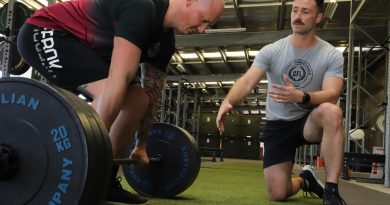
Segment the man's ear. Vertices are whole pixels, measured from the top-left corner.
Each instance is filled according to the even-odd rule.
[[[316,23],[319,24],[323,18],[323,13],[322,12],[318,14],[316,18]]]

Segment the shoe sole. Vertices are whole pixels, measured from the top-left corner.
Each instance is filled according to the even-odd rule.
[[[306,170],[310,172],[314,177],[318,184],[324,189],[324,184],[320,181],[318,176],[315,170],[309,166],[308,167],[307,165],[303,167],[302,170],[302,171],[306,171]]]

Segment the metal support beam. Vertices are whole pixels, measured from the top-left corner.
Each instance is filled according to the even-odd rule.
[[[243,49],[244,50],[245,58],[248,68],[249,67],[251,66],[250,58],[249,55],[248,46],[245,45]]]
[[[204,56],[201,51],[200,48],[196,47],[194,48],[193,49],[193,50],[198,57],[207,69],[211,75],[212,72],[213,74],[212,67],[210,66],[211,65],[207,63]]]
[[[180,116],[181,100],[181,94],[182,84],[183,84],[181,80],[178,83],[177,96],[176,111],[176,120],[175,125],[178,126],[179,126]]]
[[[351,117],[351,111],[352,97],[353,77],[354,57],[354,24],[350,24],[349,31],[349,50],[348,55],[347,76],[346,97],[345,113],[346,111],[345,118],[344,133],[346,141],[345,146],[345,151],[349,153],[350,145],[350,138],[349,133],[351,122],[350,123]],[[351,16],[352,14],[353,9],[352,6],[353,4],[351,4],[350,13]]]
[[[178,65],[177,64],[176,69],[181,73],[186,72],[184,73],[191,74],[190,70],[189,72],[189,69],[186,68],[184,59],[180,56],[180,54],[176,51],[173,55],[176,60],[178,63]],[[178,66],[180,65],[182,68],[182,70],[177,67]]]
[[[186,129],[187,115],[188,104],[187,95],[188,94],[184,93],[183,100],[182,116],[182,125],[181,127],[185,129]]]
[[[285,23],[286,19],[286,12],[287,8],[286,4],[286,0],[280,0],[281,2],[281,4],[279,8],[278,22],[277,26],[277,30],[284,30]]]
[[[169,115],[171,114],[172,102],[172,94],[173,90],[171,89],[169,89],[168,99],[168,103],[167,118],[167,123],[171,123],[170,120]]]
[[[241,28],[245,27],[245,21],[244,21],[242,9],[239,8],[239,2],[237,2],[241,0],[233,0],[233,4],[235,12],[236,17]]]
[[[179,49],[186,48],[201,47],[199,48],[208,47],[232,46],[253,45],[265,45],[276,41],[286,36],[291,34],[292,30],[282,30],[278,31],[272,31],[252,32],[230,33],[220,33],[192,35],[176,35],[176,47]],[[339,41],[348,40],[349,34],[349,30],[348,26],[343,28],[334,28],[318,29],[317,34],[320,38],[330,43]],[[387,26],[364,26],[363,29],[368,30],[373,34],[372,37],[376,39],[384,38],[382,34],[387,33]],[[355,41],[363,41],[368,39],[363,33],[357,32],[355,36]]]
[[[166,90],[167,92],[166,85],[166,80],[165,78],[162,91],[161,96],[160,111],[161,110],[160,118],[160,122],[164,122],[165,114],[166,116],[165,112],[166,98]]]
[[[355,24],[355,28],[358,28],[360,31],[361,32],[366,36],[373,42],[377,45],[382,47],[386,49],[386,50],[390,50],[386,47],[382,46],[382,43],[379,42],[373,37],[369,34],[361,27]]]
[[[267,7],[280,6],[281,4],[281,2],[276,2],[268,3],[270,2],[260,3],[262,2],[258,3],[257,2],[255,3],[242,3],[237,6],[240,8],[250,8],[263,7]],[[227,5],[226,4],[225,9],[233,9],[234,7],[234,5]],[[350,0],[337,0],[338,3],[345,2],[350,2]],[[292,3],[294,2],[291,1],[287,2],[287,5],[292,5]],[[324,3],[328,3],[332,1],[330,0],[325,0]]]
[[[389,72],[390,66],[390,52],[388,52],[387,63],[386,69],[387,79],[385,85],[385,100],[387,104],[386,106],[385,117],[385,132],[384,136],[385,140],[385,154],[386,158],[385,163],[385,181],[384,185],[386,188],[390,188],[390,108],[389,104],[390,100],[390,70]],[[390,36],[390,21],[388,21],[388,33]]]
[[[200,114],[201,106],[199,103],[197,110],[196,126],[196,141],[199,142],[199,138],[200,122]]]
[[[352,5],[354,4],[351,4],[351,13],[350,24],[356,23],[355,22],[357,18],[357,17],[361,11],[366,2],[366,0],[361,0],[360,3],[355,11],[356,12],[353,12],[353,8]],[[352,1],[354,0],[350,0]]]
[[[167,81],[173,81],[177,82],[181,79],[185,79],[188,83],[201,82],[205,82],[228,81],[232,81],[236,80],[242,76],[244,74],[226,74],[222,75],[168,75],[167,77]]]
[[[358,70],[357,74],[358,76],[356,89],[356,103],[355,118],[355,122],[356,128],[359,124],[360,126],[360,116],[361,98],[361,77],[362,63],[363,65],[362,58],[362,46],[360,42],[359,46],[358,57]]]
[[[195,91],[195,97],[194,95],[195,100],[194,101],[194,105],[192,115],[192,128],[191,133],[194,137],[196,133],[197,121],[198,116],[197,116],[198,100],[198,95],[199,91],[197,88]],[[197,87],[196,85],[195,88]]]
[[[4,41],[4,43],[1,69],[2,73],[2,77],[7,77],[10,75],[9,73],[12,56],[13,50],[10,43],[6,41]],[[15,19],[14,10],[14,6],[15,0],[10,0],[8,3],[8,8],[6,16],[6,28],[9,33],[5,38],[10,41],[13,41],[14,29],[14,17]]]
[[[222,58],[225,64],[229,69],[230,73],[234,72],[233,71],[232,66],[229,64],[226,53],[225,52],[225,48],[221,47],[218,47],[218,50],[221,55]]]

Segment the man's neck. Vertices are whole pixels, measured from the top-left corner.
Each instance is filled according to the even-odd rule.
[[[165,31],[169,29],[174,27],[173,19],[176,18],[175,15],[176,11],[175,11],[177,6],[177,2],[174,2],[174,0],[169,0],[169,5],[167,9],[167,11],[164,17],[163,23],[163,27]]]
[[[302,48],[303,49],[312,47],[317,41],[316,35],[313,33],[308,34],[306,35],[296,34],[298,33],[293,33],[291,36],[290,40],[294,47],[298,48]]]

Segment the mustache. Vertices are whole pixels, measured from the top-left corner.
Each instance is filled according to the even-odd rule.
[[[298,25],[304,25],[304,23],[300,20],[302,19],[298,19],[294,21],[293,20],[293,24]]]

